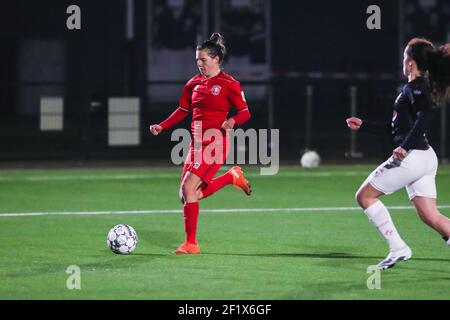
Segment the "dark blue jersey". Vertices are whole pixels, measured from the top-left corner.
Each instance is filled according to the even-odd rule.
[[[431,125],[432,115],[432,105],[430,85],[427,78],[419,77],[404,86],[401,92],[395,101],[393,108],[393,113],[392,118],[387,123],[383,123],[367,121],[363,121],[360,130],[377,134],[385,134],[392,135],[395,146],[400,146],[407,151],[411,149],[421,149],[423,150],[428,148],[428,141],[426,135],[427,131]]]

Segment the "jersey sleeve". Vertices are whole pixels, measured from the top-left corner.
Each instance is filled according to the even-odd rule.
[[[391,126],[390,122],[380,122],[368,121],[364,120],[361,125],[360,127],[360,131],[363,132],[380,135],[390,135],[391,133]]]
[[[168,118],[159,124],[159,125],[165,130],[175,125],[183,120],[188,116],[189,112],[180,107],[178,107]]]
[[[249,120],[251,116],[244,94],[238,81],[231,86],[229,99],[231,103],[237,110],[237,114],[233,117],[236,125],[240,125],[244,123]]]
[[[188,82],[183,89],[179,102],[179,108],[187,112],[190,112],[191,110],[191,103],[192,91],[192,87],[190,84],[190,82]]]
[[[189,81],[183,89],[179,102],[179,106],[167,119],[160,123],[164,130],[165,130],[175,125],[183,120],[188,116],[191,111],[191,103],[192,87]]]

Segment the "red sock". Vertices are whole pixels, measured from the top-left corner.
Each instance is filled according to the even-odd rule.
[[[205,198],[211,195],[224,187],[229,184],[233,184],[233,176],[229,173],[227,173],[214,179],[208,184],[206,188],[202,190],[203,198]]]
[[[190,203],[186,203],[183,208],[184,210],[184,221],[186,236],[186,241],[191,243],[196,244],[196,233],[198,220],[199,210],[199,206],[198,202],[194,202]]]

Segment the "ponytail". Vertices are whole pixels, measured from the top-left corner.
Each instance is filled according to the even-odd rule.
[[[429,73],[429,77],[432,90],[432,94],[435,101],[438,106],[450,100],[450,43],[441,46],[427,53],[428,63],[429,67],[428,69]]]
[[[408,42],[407,55],[416,62],[419,71],[424,72],[428,72],[431,89],[432,98],[437,107],[450,100],[450,43],[436,48],[434,46],[431,42],[423,38],[414,38]]]
[[[217,55],[219,58],[219,62],[222,63],[226,54],[226,50],[224,37],[219,33],[215,32],[211,35],[210,39],[205,41],[201,44],[197,46],[197,50],[207,50],[210,57],[215,58]]]

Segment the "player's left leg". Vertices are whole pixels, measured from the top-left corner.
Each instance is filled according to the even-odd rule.
[[[445,216],[440,213],[436,206],[436,199],[428,197],[416,196],[412,200],[418,214],[422,221],[438,232],[442,236],[446,242],[450,245],[450,222],[449,218]]]
[[[248,181],[244,176],[243,170],[238,166],[234,166],[228,171],[233,177],[233,186],[244,191],[244,193],[248,196],[250,196],[252,192],[251,187],[251,186]]]
[[[238,166],[234,166],[224,174],[218,177],[213,179],[208,185],[204,184],[200,190],[199,199],[205,198],[210,196],[229,184],[233,184],[237,188],[243,190],[246,195],[250,196],[252,191],[251,186],[248,181],[245,177],[242,169]]]
[[[202,187],[199,199],[208,197],[230,184],[232,184],[236,187],[241,189],[248,195],[252,194],[250,185],[245,177],[241,168],[237,166],[234,166],[224,174],[214,179],[214,177],[226,160],[230,150],[230,138],[228,134],[227,135],[204,148],[203,153],[203,158],[208,166],[200,175],[205,183]]]
[[[213,179],[209,184],[203,184],[201,188],[198,190],[199,194],[199,199],[203,199],[208,197],[220,190],[226,186],[233,183],[233,176],[228,172],[218,177]]]
[[[438,162],[437,157],[433,149],[429,148],[428,150],[420,152],[426,160],[427,167],[427,174],[421,178],[406,186],[409,198],[413,203],[419,216],[422,220],[424,222],[439,233],[450,246],[450,220],[439,212],[436,205],[437,193],[435,179],[438,167]]]

